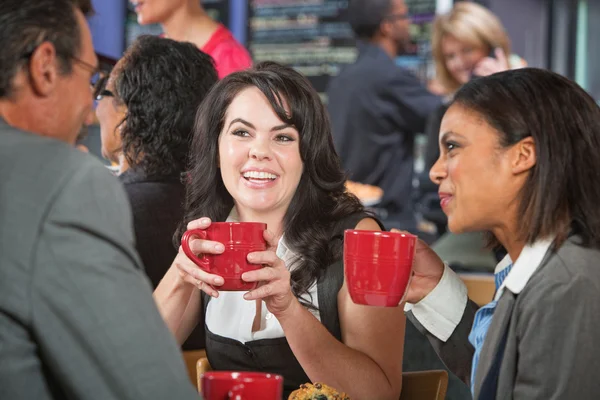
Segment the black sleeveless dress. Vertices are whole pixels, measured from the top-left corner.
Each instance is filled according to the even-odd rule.
[[[270,339],[256,340],[244,343],[233,339],[213,334],[206,326],[206,351],[209,362],[214,370],[254,371],[278,374],[284,376],[284,399],[287,399],[290,393],[302,384],[310,381],[308,377],[294,355],[285,337]],[[334,337],[341,342],[341,331],[338,313],[337,295],[342,286],[344,278],[343,262],[341,258],[327,267],[317,281],[317,291],[319,302],[319,310],[321,322]],[[360,220],[373,217],[364,213],[357,213],[339,222],[334,229],[330,246],[343,246],[343,234],[345,229],[354,229]],[[211,296],[203,295],[204,313]]]

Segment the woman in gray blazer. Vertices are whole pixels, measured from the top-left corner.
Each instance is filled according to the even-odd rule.
[[[487,231],[489,246],[503,246],[509,254],[497,266],[495,274],[497,289],[493,302],[478,310],[466,297],[466,289],[458,277],[423,243],[417,251],[415,274],[407,299],[412,308],[408,315],[428,337],[444,361],[469,383],[476,399],[588,399],[600,396],[600,381],[596,372],[600,367],[600,346],[596,345],[600,332],[600,147],[600,109],[594,100],[576,84],[552,72],[529,68],[504,72],[472,81],[459,90],[442,121],[439,138],[441,155],[430,171],[430,177],[438,185],[441,203],[451,232]]]

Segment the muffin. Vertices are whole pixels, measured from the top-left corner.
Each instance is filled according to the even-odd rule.
[[[310,383],[302,384],[300,388],[291,393],[288,400],[351,400],[345,393],[340,393],[336,390],[324,384],[317,382],[313,384]]]

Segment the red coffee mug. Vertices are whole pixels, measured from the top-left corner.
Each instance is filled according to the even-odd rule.
[[[395,307],[403,300],[411,277],[413,260],[417,241],[417,237],[410,234],[378,231],[346,230],[344,234],[344,264],[347,287],[352,300],[357,304],[386,307]]]
[[[203,374],[201,378],[202,386],[201,392],[204,400],[224,400],[228,399],[241,400],[281,400],[283,393],[283,377],[279,375],[273,374],[253,372],[238,372],[216,371],[211,371]]]
[[[197,265],[206,272],[224,277],[224,285],[215,288],[220,291],[247,291],[256,288],[258,282],[246,282],[241,279],[241,275],[245,272],[262,268],[262,265],[252,264],[247,261],[248,254],[252,252],[265,251],[267,247],[264,235],[267,225],[263,223],[249,222],[214,222],[206,229],[195,229],[186,231],[181,239],[182,247],[186,255]],[[204,254],[200,257],[196,256],[190,249],[189,240],[194,236],[204,239],[222,243],[225,247],[224,252],[218,255]]]

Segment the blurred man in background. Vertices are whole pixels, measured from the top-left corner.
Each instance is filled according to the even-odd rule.
[[[412,193],[414,136],[423,132],[428,115],[440,106],[441,99],[430,93],[412,73],[397,66],[394,59],[403,53],[409,41],[409,30],[410,20],[405,0],[351,0],[348,7],[348,20],[358,40],[359,56],[355,63],[344,68],[339,75],[332,80],[328,89],[328,106],[331,118],[336,149],[351,180],[380,187],[385,192],[376,210],[386,226],[415,231],[416,225],[411,197]]]

